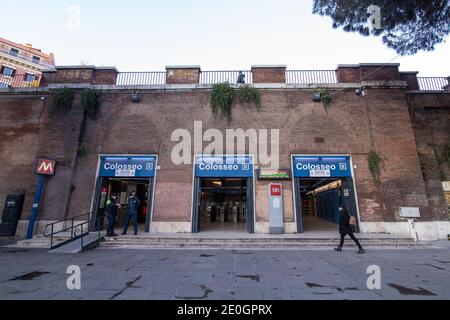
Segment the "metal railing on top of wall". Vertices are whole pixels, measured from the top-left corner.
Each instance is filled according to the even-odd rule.
[[[338,82],[335,70],[286,70],[286,83],[291,84],[334,84]]]
[[[450,91],[450,78],[440,77],[417,77],[419,88],[422,91]]]
[[[286,84],[334,84],[338,83],[336,72],[335,70],[286,70]],[[166,84],[166,72],[120,72],[118,76],[116,84],[120,86],[141,86],[162,85]],[[238,83],[239,72],[244,73],[244,83],[253,84],[253,76],[251,71],[202,71],[200,74],[199,84],[213,84],[227,82],[234,84]],[[423,91],[439,91],[448,90],[449,83],[449,79],[444,77],[417,77],[419,89]]]
[[[332,84],[337,83],[336,71],[332,70],[292,70],[290,71],[286,71],[286,83],[291,84],[308,84],[312,83],[317,84]],[[117,85],[129,86],[162,85],[166,83],[166,72],[122,72],[118,74]],[[253,75],[251,71],[202,71],[200,74],[199,84],[214,84],[226,82],[233,84],[238,83],[239,73],[242,72],[244,76],[244,83],[253,84]]]
[[[214,84],[227,82],[233,84],[238,83],[239,73],[241,72],[244,76],[244,80],[243,78],[244,83],[253,83],[252,71],[205,71],[204,71],[200,73],[200,84]]]
[[[138,86],[155,85],[162,85],[166,84],[166,72],[120,72],[118,75],[116,84],[120,86],[129,86],[134,85]]]

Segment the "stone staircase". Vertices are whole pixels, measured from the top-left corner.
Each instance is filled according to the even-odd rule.
[[[339,243],[338,238],[314,238],[286,237],[196,237],[191,235],[161,236],[141,236],[122,236],[116,239],[107,239],[99,245],[101,249],[208,249],[220,249],[273,250],[329,250],[336,247]],[[416,242],[412,239],[406,238],[385,237],[381,238],[360,236],[359,238],[364,248],[379,249],[425,249],[436,248],[433,242]],[[343,249],[356,249],[355,245],[351,239],[346,239],[346,243]]]
[[[37,235],[32,238],[33,239],[19,241],[12,247],[25,248],[36,248],[49,249],[50,247],[50,239],[49,237],[45,237],[42,235]],[[70,235],[63,235],[59,236],[55,236],[53,240],[55,244],[56,243],[57,243],[70,239]]]

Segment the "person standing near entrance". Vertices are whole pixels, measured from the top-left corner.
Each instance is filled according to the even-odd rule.
[[[359,249],[358,254],[364,254],[365,252],[360,243],[354,235],[354,226],[351,222],[351,217],[348,212],[346,208],[347,207],[343,207],[339,209],[340,213],[339,220],[340,244],[337,248],[333,249],[336,251],[341,252],[344,244],[344,242],[346,235],[349,235],[351,239],[355,242]]]
[[[106,208],[108,215],[108,220],[107,237],[117,237],[117,235],[114,231],[114,227],[116,222],[117,212],[117,203],[116,198],[115,196],[111,196],[109,200],[108,199],[106,204],[107,204]]]
[[[125,218],[124,229],[122,235],[126,235],[128,230],[129,221],[131,218],[134,228],[134,234],[137,235],[138,233],[138,225],[137,221],[138,215],[138,210],[140,206],[140,201],[138,197],[136,195],[134,191],[132,191],[129,196],[126,208],[127,213],[127,217]]]

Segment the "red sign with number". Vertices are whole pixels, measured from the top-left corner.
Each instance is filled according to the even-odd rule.
[[[282,185],[280,184],[271,184],[270,187],[270,192],[272,197],[280,197],[282,192]]]
[[[44,159],[39,159],[37,170],[37,174],[44,175],[54,175],[55,173],[55,171],[56,161],[52,160]]]

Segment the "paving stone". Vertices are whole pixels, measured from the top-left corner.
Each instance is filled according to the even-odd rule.
[[[283,251],[169,250],[96,250],[74,255],[63,255],[49,254],[44,250],[31,250],[18,254],[0,252],[1,256],[0,263],[0,300],[17,299],[92,299],[107,300],[117,294],[116,299],[142,299],[159,300],[187,298],[198,299],[243,299],[247,300],[270,299],[293,299],[298,300],[327,299],[375,300],[384,299],[421,300],[450,299],[449,255],[450,247],[440,250],[371,250],[366,256],[358,256],[351,250],[338,254],[324,250],[308,251]],[[81,292],[66,290],[66,267],[71,264],[81,266]],[[382,290],[368,290],[366,284],[368,276],[366,268],[371,265],[378,265],[381,269]],[[50,273],[28,280],[8,281],[15,277],[25,275],[34,271],[46,271]],[[435,295],[407,294],[409,290],[427,290]],[[406,293],[394,288],[388,284],[395,284],[406,289]]]

